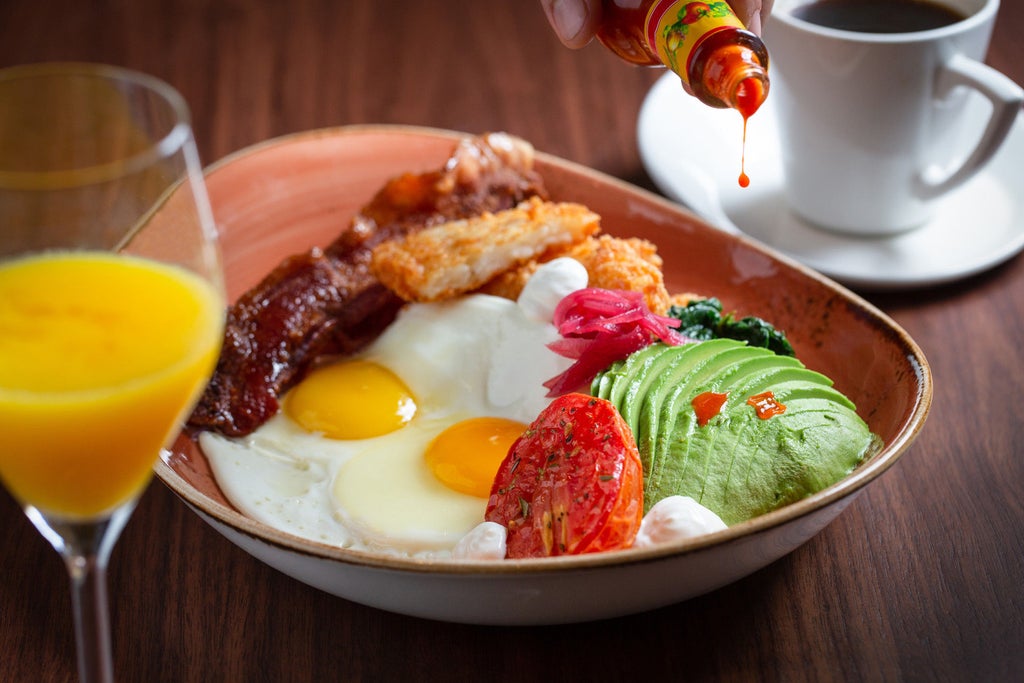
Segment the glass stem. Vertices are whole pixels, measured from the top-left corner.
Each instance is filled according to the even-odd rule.
[[[129,502],[114,511],[109,517],[86,521],[67,520],[48,515],[31,506],[26,507],[27,516],[63,558],[70,578],[79,676],[81,683],[113,683],[113,673],[106,579],[106,570],[112,550],[134,507],[134,502]]]
[[[114,680],[110,640],[110,634],[106,588],[106,572],[107,558],[92,553],[64,557],[71,581],[71,592],[76,640],[79,677],[82,683],[110,683]]]

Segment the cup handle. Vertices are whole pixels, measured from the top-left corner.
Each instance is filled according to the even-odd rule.
[[[918,176],[915,190],[920,198],[929,199],[942,195],[970,178],[990,161],[1010,131],[1024,103],[1024,90],[1004,74],[981,62],[956,53],[941,67],[936,86],[936,97],[944,97],[955,87],[964,86],[977,90],[992,103],[993,108],[985,130],[974,149],[957,169],[943,177],[934,177],[939,175],[937,169],[926,170]]]

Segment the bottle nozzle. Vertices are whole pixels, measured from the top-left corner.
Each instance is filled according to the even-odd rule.
[[[718,96],[724,104],[736,109],[746,118],[755,113],[765,100],[768,92],[769,84],[766,71],[754,51],[744,45],[729,45],[718,49],[708,60],[706,75],[710,90]]]

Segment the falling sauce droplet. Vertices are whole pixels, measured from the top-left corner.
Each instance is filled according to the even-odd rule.
[[[745,149],[747,133],[747,128],[748,116],[744,115],[743,122],[743,132],[741,158],[741,171],[738,179],[738,183],[741,188],[747,188],[750,184],[750,180],[745,171]]]

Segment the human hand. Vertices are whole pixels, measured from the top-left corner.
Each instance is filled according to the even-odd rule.
[[[561,41],[569,48],[581,48],[591,41],[601,20],[602,10],[602,0],[541,0],[541,4],[550,24]],[[750,31],[760,35],[763,24],[769,16],[774,0],[729,0],[730,5],[738,17]]]

